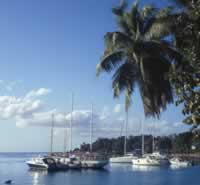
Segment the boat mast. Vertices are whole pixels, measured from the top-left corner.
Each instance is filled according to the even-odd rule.
[[[91,106],[91,115],[90,128],[90,151],[92,154],[92,146],[93,132],[93,103]]]
[[[152,153],[154,153],[154,146],[155,148],[154,139],[154,131],[152,131]],[[153,129],[152,128],[152,130],[153,130]]]
[[[127,151],[127,132],[128,118],[128,109],[126,112],[125,125],[125,131],[124,144],[124,155],[126,155]]]
[[[123,125],[124,120],[121,124],[120,133],[120,137],[122,137],[122,135],[124,124]]]
[[[142,157],[144,154],[144,135],[143,130],[144,132],[143,127],[143,122],[141,120],[141,128],[142,142]]]
[[[67,118],[66,121],[66,127],[64,131],[64,155],[66,151],[67,153],[67,134],[68,136],[67,131],[67,125],[68,127],[67,122]]]
[[[54,127],[54,114],[52,114],[52,119],[51,132],[51,144],[50,151],[50,155],[52,155],[53,149],[53,141]]]
[[[73,98],[74,100],[74,95],[72,92],[72,100],[71,109],[71,113],[70,126],[70,149],[69,150],[71,153],[72,149],[72,129],[73,115],[73,105],[74,107],[73,103],[74,105]]]

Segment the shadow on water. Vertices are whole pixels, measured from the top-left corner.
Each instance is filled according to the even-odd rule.
[[[29,169],[28,173],[29,173],[30,176],[54,176],[56,174],[66,174],[64,173],[73,174],[78,174],[93,173],[93,174],[98,173],[98,174],[101,173],[109,173],[109,170],[105,168],[101,168],[103,169],[70,169],[63,171],[48,171],[44,169],[45,170],[39,169]]]

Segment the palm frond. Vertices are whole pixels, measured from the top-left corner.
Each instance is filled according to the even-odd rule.
[[[158,9],[150,5],[145,5],[147,6],[144,6],[141,10],[140,14],[142,19],[145,21],[147,19],[151,19],[149,18],[155,17],[153,16],[157,13]]]
[[[112,82],[114,97],[118,97],[122,91],[125,91],[125,108],[127,112],[129,107],[130,107],[131,101],[131,96],[134,90],[135,86],[137,82],[138,75],[138,71],[136,63],[133,61],[126,61],[124,64],[119,67],[116,71],[113,76],[113,84]]]
[[[129,35],[130,34],[133,32],[131,31],[128,24],[127,23],[125,16],[124,15],[122,16],[118,16],[117,19],[118,26],[120,30],[121,31]]]
[[[145,26],[144,30],[144,34],[146,39],[156,39],[158,40],[163,38],[166,36],[167,36],[172,33],[172,31],[175,29],[174,24],[175,19],[176,21],[177,16],[178,15],[174,14],[171,7],[166,7],[168,8],[162,9],[154,16],[147,20]]]
[[[122,32],[113,32],[113,43],[114,47],[118,49],[130,47],[132,44],[133,46],[134,41],[126,34]]]
[[[133,92],[134,87],[137,80],[137,65],[133,62],[127,62],[127,61],[119,67],[114,74],[112,78],[113,80],[112,87],[120,92],[124,91],[125,89],[129,89],[130,92]],[[119,95],[119,93],[117,93],[113,95],[115,97]]]
[[[165,18],[169,16],[170,15],[172,15],[174,8],[175,7],[169,6],[166,7],[162,9],[160,9],[160,12],[159,10],[156,16],[157,19]]]
[[[131,89],[127,88],[126,87],[125,96],[125,109],[127,113],[132,101],[131,97],[133,92]]]
[[[174,62],[177,66],[178,68],[178,66],[181,62],[183,57],[181,53],[179,51],[178,52],[176,48],[174,48],[172,44],[167,41],[163,40],[159,41],[161,42],[154,41],[154,43],[157,43],[159,48],[162,50],[163,55],[168,55],[166,56],[170,59],[171,63],[173,60],[173,64]]]
[[[118,16],[122,16],[127,7],[127,4],[125,0],[121,0],[120,5],[112,8],[113,15],[114,14]]]
[[[138,9],[139,4],[138,0],[136,0],[133,5],[130,11],[129,18],[129,23],[130,21],[129,25],[131,25],[131,28],[133,29],[131,29],[133,34],[136,34],[138,27],[137,29],[138,23],[138,18],[139,14]]]
[[[157,56],[162,55],[168,58],[169,60],[167,61],[171,63],[176,61],[177,62],[181,61],[182,55],[173,47],[172,47],[170,43],[164,40],[159,41],[155,41],[153,40],[151,41],[142,41],[141,40],[140,45],[141,43],[140,48],[144,49],[142,50],[142,54],[144,57]]]
[[[167,59],[166,58],[161,56],[159,57],[155,56],[155,57],[152,56],[151,58],[147,58],[143,59],[143,69],[145,74],[145,78],[142,78],[142,74],[139,83],[140,91],[143,102],[144,110],[146,116],[152,115],[155,116],[159,116],[161,111],[166,109],[166,105],[173,102],[173,95],[168,76],[166,74],[169,70],[170,65],[167,63]]]
[[[123,61],[124,54],[123,51],[118,51],[114,52],[108,55],[103,56],[99,64],[98,63],[96,69],[97,73],[97,76],[103,71],[109,72],[115,68],[117,66]]]
[[[110,53],[114,51],[113,40],[113,33],[111,32],[107,32],[109,33],[106,33],[104,37],[104,41],[106,49],[106,53]]]

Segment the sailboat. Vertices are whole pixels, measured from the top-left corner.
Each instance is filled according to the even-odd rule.
[[[79,159],[74,155],[72,153],[72,129],[73,117],[74,101],[74,94],[72,93],[71,105],[71,109],[70,124],[70,136],[69,155],[67,156],[65,155],[60,161],[60,170],[71,169],[79,169],[81,167],[81,163]],[[67,154],[66,146],[67,144],[66,140],[67,138],[67,127],[66,125],[66,130],[64,140],[64,155],[66,151]]]
[[[144,156],[151,156],[149,157],[154,158],[158,160],[159,160],[161,166],[162,165],[169,165],[170,163],[168,157],[166,155],[162,154],[158,151],[155,151],[154,133],[152,133],[152,153],[151,154],[147,154]]]
[[[93,104],[92,104],[91,108],[91,112],[90,129],[90,152],[86,153],[81,159],[81,166],[82,168],[86,168],[99,169],[104,167],[108,164],[108,160],[103,156],[98,154],[93,153],[92,149],[93,135]]]
[[[141,122],[142,138],[142,155],[141,157],[137,159],[133,159],[132,162],[133,165],[140,166],[160,166],[162,163],[162,159],[164,162],[164,158],[160,157],[162,156],[157,154],[157,153],[155,154],[154,152],[151,154],[146,154],[145,156],[144,151],[144,140],[143,127],[143,123]],[[152,147],[154,151],[154,140],[154,138],[152,141],[152,145],[153,145]]]
[[[137,158],[132,154],[130,153],[129,155],[126,150],[127,144],[127,133],[128,117],[128,112],[126,112],[126,115],[125,128],[124,144],[124,154],[123,156],[111,157],[109,160],[110,163],[132,163],[132,159],[135,158]]]
[[[50,153],[49,157],[41,157],[40,155],[37,157],[31,159],[27,161],[26,162],[26,163],[29,167],[31,169],[47,169],[45,170],[49,169],[50,165],[48,163],[51,158],[53,149],[53,138],[54,122],[54,114],[52,114],[52,118],[51,133],[51,140],[50,149]]]

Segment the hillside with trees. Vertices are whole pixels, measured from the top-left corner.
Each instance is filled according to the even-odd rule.
[[[193,153],[200,152],[200,149],[199,134],[190,132],[185,132],[183,133],[170,135],[168,136],[158,136],[154,137],[154,150],[157,151],[161,151],[161,152],[170,154],[173,153]],[[122,155],[124,152],[124,135],[123,137],[113,138],[100,138],[98,139],[92,144],[93,148],[93,152],[104,153],[104,154],[115,155]],[[141,148],[142,142],[141,136],[129,136],[127,139],[127,152],[141,152]],[[145,145],[144,143],[145,149],[145,153],[151,153],[153,148],[152,141],[153,138],[152,135],[145,135],[144,137]],[[82,143],[79,150],[85,152],[90,151],[90,145],[86,143]]]

